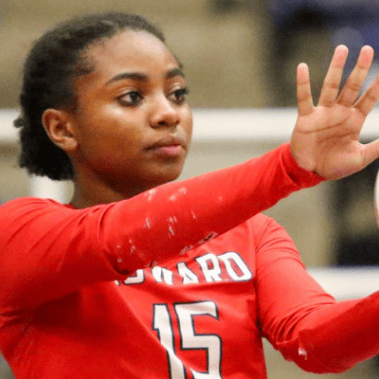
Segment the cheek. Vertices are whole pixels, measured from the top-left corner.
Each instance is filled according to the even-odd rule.
[[[93,139],[98,143],[111,145],[114,144],[115,146],[122,145],[126,142],[134,144],[144,136],[140,135],[143,128],[144,118],[140,113],[132,110],[121,107],[115,103],[102,107],[92,113],[91,117],[86,120],[86,138]]]

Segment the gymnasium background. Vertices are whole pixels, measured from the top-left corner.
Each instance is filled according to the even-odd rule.
[[[0,6],[0,128],[9,128],[9,120],[5,121],[5,111],[17,111],[22,63],[33,40],[55,23],[79,13],[106,10],[117,10],[143,14],[161,26],[166,35],[169,46],[183,62],[190,89],[189,102],[199,116],[195,120],[195,127],[204,128],[196,134],[182,179],[191,176],[243,161],[255,155],[259,155],[285,141],[295,118],[295,70],[298,63],[304,61],[309,64],[316,99],[334,47],[341,42],[349,46],[352,65],[362,45],[370,44],[379,51],[379,2],[364,0],[213,0],[32,0],[1,0]],[[379,264],[379,242],[373,207],[373,188],[378,164],[374,163],[361,173],[335,183],[327,183],[291,196],[267,212],[283,225],[294,239],[307,266],[313,269],[324,268],[329,273],[331,268],[356,267],[368,273]],[[0,203],[21,196],[38,193],[34,180],[16,166],[18,146],[14,139],[0,139]],[[266,344],[269,379],[311,379],[319,376],[303,372],[291,363],[286,362]],[[274,133],[269,125],[260,122],[260,133],[243,134],[237,131],[243,112],[248,112],[253,130],[255,113],[260,120],[266,116],[274,126],[281,128],[284,114],[289,125],[284,133]],[[324,375],[323,378],[378,378],[379,368],[376,358],[342,375]],[[0,356],[0,379],[13,378],[9,368]],[[219,119],[230,120],[230,127],[223,125],[218,132],[217,125],[211,123],[220,111]],[[60,186],[60,195],[69,200],[71,188],[67,182]],[[363,274],[358,281],[358,286],[366,287],[367,276]],[[342,271],[346,285],[350,280],[349,271]],[[375,64],[370,75],[377,75],[377,68]],[[376,136],[374,118],[371,135]],[[214,131],[209,134],[205,133],[208,126]]]

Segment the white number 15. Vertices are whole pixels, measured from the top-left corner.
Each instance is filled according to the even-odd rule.
[[[207,356],[207,372],[191,371],[195,379],[221,379],[221,354],[222,342],[219,336],[211,334],[195,334],[195,316],[210,316],[218,319],[218,314],[216,304],[211,301],[203,301],[199,302],[174,304],[174,308],[178,320],[181,344],[181,349],[206,350]],[[153,329],[157,330],[160,341],[167,351],[170,374],[170,379],[186,379],[184,366],[175,353],[172,319],[167,304],[154,304]]]

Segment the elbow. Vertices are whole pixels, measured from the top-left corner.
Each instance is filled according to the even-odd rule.
[[[310,372],[318,374],[340,374],[345,372],[349,370],[355,366],[355,364],[352,364],[343,360],[337,361],[331,356],[324,355],[323,357],[319,357],[303,348],[300,347],[298,350],[297,356],[292,359],[300,368],[307,372]]]
[[[357,363],[346,359],[339,359],[340,355],[326,349],[322,352],[318,352],[313,349],[312,345],[306,344],[308,345],[303,344],[297,338],[294,340],[281,343],[276,346],[280,351],[285,359],[289,361],[293,361],[298,366],[305,371],[320,374],[325,374],[329,373],[334,374],[339,374],[347,371],[354,367]]]

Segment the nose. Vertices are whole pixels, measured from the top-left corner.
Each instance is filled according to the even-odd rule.
[[[179,111],[176,104],[172,102],[163,94],[156,97],[153,102],[152,107],[150,114],[150,124],[153,128],[166,127],[177,126],[180,121],[180,116]]]

